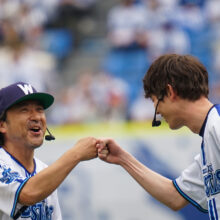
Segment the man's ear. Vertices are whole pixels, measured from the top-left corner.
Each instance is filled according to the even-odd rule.
[[[5,121],[0,121],[0,133],[5,133],[6,131],[6,126],[4,125],[6,125]]]
[[[171,100],[175,100],[177,97],[177,95],[173,87],[169,84],[167,86],[167,95]]]

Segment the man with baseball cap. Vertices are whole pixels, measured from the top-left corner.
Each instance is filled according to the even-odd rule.
[[[90,137],[80,139],[74,146],[66,152],[56,161],[52,165],[48,166],[38,159],[34,157],[34,150],[42,145],[45,133],[47,128],[46,123],[46,118],[44,110],[51,106],[54,102],[54,98],[51,94],[37,92],[30,84],[19,82],[1,89],[0,92],[0,219],[54,219],[58,220],[62,219],[58,201],[56,189],[62,182],[73,168],[81,161],[92,159],[98,156],[96,148],[97,139]],[[55,138],[50,133],[46,140],[51,140]]]

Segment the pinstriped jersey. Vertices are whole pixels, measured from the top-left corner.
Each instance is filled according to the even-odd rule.
[[[220,105],[214,105],[209,111],[200,132],[200,136],[202,137],[201,150],[200,154],[195,157],[195,162],[182,172],[180,177],[173,181],[174,185],[179,192],[190,202],[197,207],[202,211],[209,213],[209,219],[214,220],[220,219]]]
[[[1,147],[0,148],[0,220],[9,220],[13,218],[21,207],[23,207],[18,201],[19,194],[22,188],[29,179],[34,175],[42,170],[48,166],[36,158],[34,158],[35,168],[33,173],[29,173],[16,159]],[[33,220],[60,220],[62,219],[59,205],[58,200],[57,193],[56,191],[48,197],[42,201],[26,208],[18,219]]]

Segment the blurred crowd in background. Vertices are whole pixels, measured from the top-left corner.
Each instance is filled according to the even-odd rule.
[[[196,56],[208,69],[210,76],[210,98],[214,102],[219,102],[220,96],[220,0],[111,0],[107,1],[99,0],[0,0],[0,87],[19,81],[31,83],[38,90],[52,93],[56,99],[55,103],[48,114],[48,123],[55,124],[84,123],[102,121],[148,120],[152,118],[154,111],[153,105],[150,100],[145,99],[142,87],[142,79],[152,61],[160,55],[166,53],[190,54]]]

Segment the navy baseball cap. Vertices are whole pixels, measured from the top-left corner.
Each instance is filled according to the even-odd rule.
[[[46,109],[53,104],[54,100],[53,96],[47,93],[43,93],[37,92],[37,91],[34,87],[27,83],[21,82],[17,82],[1,89],[0,90],[0,115],[9,108],[16,104],[26,100],[36,100],[40,102],[43,106],[45,110]]]

